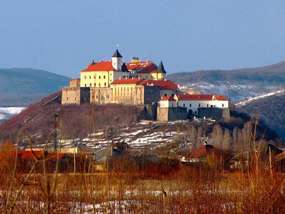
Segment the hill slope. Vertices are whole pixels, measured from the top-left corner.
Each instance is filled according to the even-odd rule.
[[[285,61],[276,64],[257,68],[250,68],[230,70],[208,70],[204,71],[188,72],[176,73],[168,75],[168,79],[178,82],[186,86],[203,92],[220,93],[224,94],[230,97],[233,101],[237,101],[256,96],[276,90],[285,85]]]
[[[49,94],[58,90],[65,85],[67,85],[69,78],[62,76],[56,74],[41,70],[31,69],[14,68],[12,69],[0,69],[0,106],[25,106]]]
[[[195,120],[187,122],[181,121],[166,123],[161,123],[146,121],[137,122],[144,118],[143,107],[138,106],[116,105],[88,105],[90,104],[62,106],[60,103],[61,93],[57,92],[30,106],[17,115],[0,125],[0,141],[8,136],[22,140],[20,145],[27,146],[27,142],[25,139],[33,138],[33,143],[39,146],[44,146],[47,142],[52,143],[51,139],[54,135],[55,120],[54,116],[57,112],[59,116],[59,130],[62,142],[65,146],[76,142],[83,145],[86,145],[95,151],[100,150],[114,142],[126,142],[130,145],[132,149],[138,148],[152,152],[156,149],[160,150],[161,146],[166,147],[173,145],[184,148],[186,136],[193,145],[201,142],[201,138],[209,137],[208,142],[219,147],[235,150],[243,148],[244,137],[252,133],[254,125],[251,119],[248,115],[233,111],[231,114],[231,120],[227,122],[215,122],[211,121]],[[271,143],[278,145],[283,145],[283,143],[277,135],[264,124],[261,122],[257,128],[256,141]]]
[[[240,103],[237,107],[242,110],[248,113],[253,114],[259,114],[260,116],[266,123],[270,128],[274,130],[284,139],[285,139],[285,107],[284,109],[285,103],[285,90],[282,92],[274,93],[270,96],[265,96],[254,99],[248,100],[250,101]]]

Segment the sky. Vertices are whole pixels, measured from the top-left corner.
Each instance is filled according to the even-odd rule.
[[[11,0],[0,0],[0,68],[7,68],[14,67],[37,68],[72,77],[78,76],[81,69],[85,68],[92,60],[109,60],[117,46],[126,61],[134,56],[152,60],[158,63],[162,59],[168,72],[192,71],[204,69],[231,69],[245,67],[254,67],[276,63],[285,60],[285,0],[279,0],[145,0],[141,1],[133,0]]]

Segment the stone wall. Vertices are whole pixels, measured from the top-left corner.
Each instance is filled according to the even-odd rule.
[[[160,99],[160,91],[159,87],[151,86],[145,86],[144,89],[144,100],[143,104],[152,104],[157,103]]]
[[[130,105],[143,105],[144,103],[144,87],[141,85],[129,84],[131,85],[122,85],[118,84],[120,85],[112,85],[112,102],[114,103]]]
[[[225,109],[217,108],[198,108],[198,116],[202,118],[210,118],[218,121],[222,120],[226,121],[230,119],[230,113],[229,108],[223,108]]]
[[[189,118],[188,115],[186,108],[162,108],[158,107],[157,110],[157,120],[163,122],[179,120],[185,120]]]
[[[71,87],[70,87],[67,87],[62,89],[62,100],[61,98],[62,105],[66,105],[73,104],[79,105],[85,103],[89,103],[90,101],[90,88]]]
[[[73,79],[69,81],[69,87],[72,88],[76,88],[80,87],[80,79]]]
[[[75,104],[79,105],[80,103],[80,88],[78,87],[79,88],[73,87],[66,87],[68,88],[63,88],[62,91],[62,97],[61,101],[63,105],[71,104]]]
[[[112,89],[110,88],[91,88],[90,91],[90,103],[105,104],[111,103],[112,101]]]

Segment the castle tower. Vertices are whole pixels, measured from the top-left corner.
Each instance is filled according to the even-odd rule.
[[[163,62],[161,61],[159,66],[158,69],[161,73],[166,74],[166,72]]]
[[[118,48],[113,55],[112,58],[112,65],[114,69],[114,70],[119,71],[121,71],[123,63],[122,56],[118,50]]]

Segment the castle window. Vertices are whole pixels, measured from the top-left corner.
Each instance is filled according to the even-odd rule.
[[[99,82],[99,86],[100,88],[100,84]]]
[[[94,79],[96,79],[96,75],[94,75]]]
[[[91,76],[89,76],[89,79],[91,79]]]
[[[189,107],[192,107],[192,104],[189,104]]]
[[[106,76],[104,74],[103,78],[106,79]]]
[[[99,74],[99,79],[101,79],[101,76]]]
[[[107,85],[105,81],[104,86],[106,86]]]
[[[224,104],[222,104],[222,107],[224,107]]]
[[[201,104],[199,104],[199,107],[201,107]]]
[[[90,87],[92,87],[92,83],[90,83]]]
[[[185,107],[185,103],[183,103],[183,107]]]

